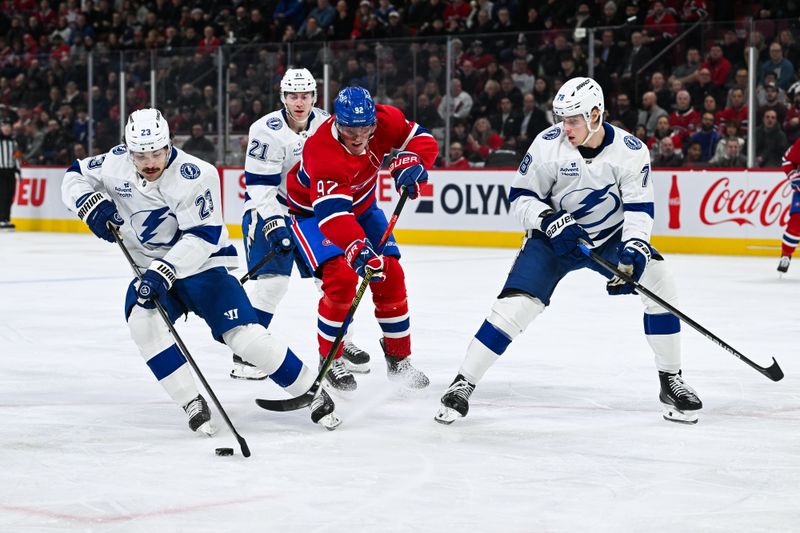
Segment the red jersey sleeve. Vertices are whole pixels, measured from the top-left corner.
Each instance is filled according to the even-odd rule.
[[[422,161],[424,167],[429,170],[433,166],[439,151],[438,145],[429,130],[413,121],[407,120],[399,109],[391,106],[377,105],[378,119],[386,121],[386,131],[391,147],[403,151],[408,151],[416,153]]]
[[[787,175],[800,167],[800,139],[797,139],[792,146],[788,148],[784,154],[782,164],[782,169]]]

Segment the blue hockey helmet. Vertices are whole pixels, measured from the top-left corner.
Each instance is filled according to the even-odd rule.
[[[340,91],[334,103],[334,110],[336,117],[336,123],[344,127],[368,127],[376,124],[376,111],[375,104],[370,94],[366,89],[359,87],[346,87]]]

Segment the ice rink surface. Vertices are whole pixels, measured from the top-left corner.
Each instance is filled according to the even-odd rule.
[[[177,328],[235,424],[252,449],[252,457],[215,457],[214,447],[237,447],[218,415],[218,437],[206,440],[189,432],[185,416],[155,381],[130,339],[121,308],[131,274],[118,248],[87,235],[21,233],[0,235],[0,531],[212,532],[723,532],[800,531],[800,363],[797,356],[800,327],[800,263],[778,280],[777,259],[668,255],[681,295],[680,309],[758,363],[767,366],[775,355],[787,377],[775,384],[684,325],[683,375],[706,405],[695,427],[662,420],[653,358],[642,333],[642,307],[638,297],[607,297],[602,279],[590,270],[570,274],[557,289],[552,306],[507,351],[475,390],[469,416],[447,427],[432,421],[440,397],[456,373],[470,339],[485,317],[516,254],[516,250],[403,246],[412,317],[414,362],[431,376],[431,387],[419,395],[402,394],[387,383],[371,302],[365,297],[355,322],[356,342],[372,354],[371,374],[358,377],[359,389],[349,397],[335,396],[343,425],[331,433],[311,423],[308,410],[278,414],[259,409],[252,399],[285,397],[270,383],[234,381],[228,377],[230,354],[194,315]],[[316,365],[315,312],[317,295],[312,284],[295,277],[270,331],[287,339],[305,361]]]

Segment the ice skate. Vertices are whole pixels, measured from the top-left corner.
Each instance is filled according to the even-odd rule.
[[[442,424],[449,425],[459,417],[464,417],[468,414],[469,408],[468,400],[476,386],[465,379],[464,375],[458,374],[441,399],[441,407],[433,419]]]
[[[681,370],[677,373],[670,373],[659,371],[659,377],[661,388],[659,398],[663,406],[663,416],[665,420],[681,423],[690,424],[695,424],[698,420],[697,412],[702,408],[702,403],[694,390],[685,383],[682,377]]]
[[[211,437],[216,433],[217,429],[211,420],[211,414],[207,404],[202,395],[199,395],[182,407],[189,417],[189,426],[192,431]]]
[[[782,274],[787,272],[790,265],[791,257],[789,256],[782,256],[780,259],[779,264],[777,268],[777,271]]]
[[[385,354],[387,366],[387,373],[389,380],[398,383],[411,390],[416,390],[426,388],[429,384],[429,379],[423,372],[413,366],[410,360],[410,356],[402,357],[397,357]],[[385,351],[383,339],[380,339],[381,348]]]
[[[234,354],[233,357],[233,367],[230,373],[230,377],[234,379],[255,380],[263,380],[267,378],[267,373],[248,362],[244,360],[238,355]]]
[[[328,371],[325,376],[326,383],[336,391],[351,392],[357,390],[357,382],[352,374],[345,365],[342,358],[334,359]],[[324,358],[320,363],[320,370],[324,362]]]
[[[370,372],[368,365],[370,361],[370,355],[365,351],[353,343],[345,339],[343,347],[343,353],[342,358],[347,369],[354,373],[361,373],[365,374]]]
[[[311,415],[312,422],[319,424],[329,431],[332,431],[341,424],[341,420],[334,411],[335,405],[332,399],[324,389],[320,387],[319,392],[310,405]]]
[[[11,232],[15,231],[16,227],[15,224],[14,224],[9,221],[0,221],[0,232]]]

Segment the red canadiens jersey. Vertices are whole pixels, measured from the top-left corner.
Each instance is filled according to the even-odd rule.
[[[424,167],[430,170],[438,153],[438,145],[428,130],[412,121],[407,120],[399,109],[386,105],[376,105],[377,127],[363,154],[354,156],[340,143],[335,125],[335,116],[325,121],[305,143],[300,162],[292,168],[287,177],[287,191],[290,210],[299,216],[315,216],[324,235],[340,248],[345,249],[354,241],[365,238],[364,231],[355,219],[375,204],[378,172],[385,157],[395,149],[416,153],[420,158]]]
[[[782,169],[787,175],[791,172],[799,168],[800,168],[800,140],[796,140],[792,146],[788,148],[784,154],[782,162]]]

